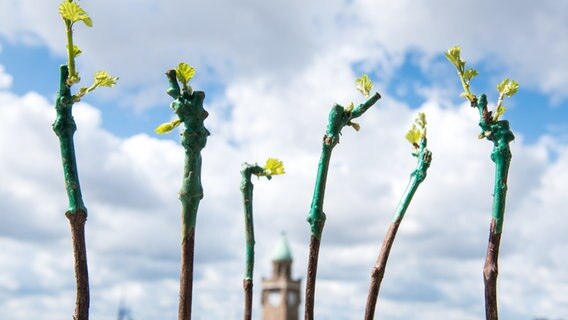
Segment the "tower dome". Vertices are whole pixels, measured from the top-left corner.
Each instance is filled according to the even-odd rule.
[[[263,320],[299,320],[299,307],[301,300],[301,296],[300,292],[301,286],[301,279],[292,279],[292,264],[293,260],[291,251],[285,234],[282,232],[271,257],[273,266],[272,273],[272,277],[262,279],[262,295],[261,299],[263,311]]]
[[[292,254],[285,234],[283,231],[277,244],[274,249],[272,256],[272,260],[275,261],[293,260]]]

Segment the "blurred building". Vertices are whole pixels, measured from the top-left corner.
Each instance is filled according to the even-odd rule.
[[[293,260],[290,248],[284,232],[282,234],[272,256],[272,278],[262,278],[262,293],[261,297],[262,311],[262,320],[299,320],[299,308],[301,300],[301,279],[292,279],[292,266]]]
[[[131,310],[125,304],[123,299],[122,298],[119,305],[118,316],[118,320],[134,320],[131,314]]]

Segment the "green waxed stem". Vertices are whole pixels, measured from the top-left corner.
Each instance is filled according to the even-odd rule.
[[[253,217],[253,192],[254,186],[251,181],[251,176],[254,174],[260,174],[265,170],[257,165],[252,165],[244,163],[241,172],[242,179],[240,188],[243,196],[245,226],[246,234],[245,232],[246,242],[245,274],[244,279],[247,280],[252,280],[254,269],[254,247],[255,243]]]
[[[270,180],[273,176],[266,174],[270,171],[255,164],[243,163],[241,171],[241,183],[240,187],[243,197],[246,245],[245,248],[245,273],[243,283],[243,287],[245,295],[244,320],[252,320],[252,300],[253,294],[252,290],[253,286],[254,260],[254,248],[255,244],[253,216],[253,192],[254,186],[251,180],[252,175],[263,176]],[[275,174],[281,174],[285,172],[281,171],[275,172]],[[267,168],[269,162],[267,160]]]
[[[419,149],[412,153],[418,158],[418,163],[416,169],[412,172],[409,185],[399,204],[392,222],[383,241],[379,254],[371,272],[371,281],[368,293],[364,319],[367,320],[372,320],[374,319],[377,300],[381,285],[385,272],[388,259],[399,227],[411,201],[420,184],[425,180],[432,158],[432,154],[427,148],[427,140],[423,135],[418,145],[414,145]]]
[[[52,126],[54,131],[59,138],[63,168],[65,184],[68,197],[68,213],[73,214],[82,210],[86,215],[87,210],[83,202],[79,179],[73,139],[74,134],[77,128],[72,113],[73,101],[67,81],[69,74],[68,66],[62,65],[60,68],[60,86],[57,94],[55,106],[56,112],[56,119]]]
[[[208,117],[208,113],[203,107],[203,102],[206,94],[202,91],[191,92],[185,89],[181,90],[176,78],[175,70],[169,70],[167,76],[171,87],[166,92],[175,99],[171,104],[172,108],[177,115],[180,121],[184,123],[185,129],[182,134],[181,143],[185,150],[185,159],[184,174],[179,196],[183,209],[183,222],[185,230],[189,230],[195,227],[197,213],[199,202],[203,197],[203,190],[201,182],[201,167],[202,163],[201,154],[201,150],[205,147],[207,139],[210,133],[204,126],[204,120]]]
[[[333,147],[324,143],[322,149],[321,157],[318,165],[318,169],[314,194],[308,220],[309,224],[310,222],[311,232],[317,239],[321,239],[321,235],[325,224],[326,216],[323,210],[323,205],[325,193],[328,172],[331,155]]]
[[[410,182],[408,187],[399,204],[394,217],[393,223],[399,222],[403,219],[405,214],[412,199],[420,184],[425,180],[427,173],[429,167],[432,159],[432,155],[430,151],[426,148],[427,144],[427,139],[422,137],[420,144],[420,149],[417,156],[419,158],[417,167],[412,173]]]
[[[201,91],[192,91],[186,84],[181,91],[177,79],[175,70],[170,70],[166,73],[171,87],[166,91],[174,100],[171,105],[178,118],[184,125],[185,129],[182,133],[181,144],[185,151],[185,160],[182,184],[179,193],[179,198],[182,204],[182,254],[178,316],[178,320],[190,320],[193,291],[193,269],[195,238],[195,228],[198,209],[200,201],[203,197],[203,188],[201,182],[201,168],[202,164],[201,151],[205,146],[210,132],[204,126],[204,120],[208,117],[208,113],[203,107],[205,93]]]
[[[380,93],[375,93],[366,101],[355,108],[351,111],[347,111],[343,106],[336,104],[333,106],[329,114],[327,127],[323,142],[321,155],[318,167],[318,171],[310,210],[307,220],[310,224],[311,232],[314,237],[320,240],[322,234],[326,218],[323,208],[324,199],[329,165],[333,148],[339,143],[340,134],[342,129],[346,126],[351,124],[351,120],[359,117],[380,99]]]
[[[493,142],[494,146],[491,155],[491,160],[496,164],[494,195],[492,212],[492,216],[496,221],[496,233],[501,233],[503,225],[507,190],[507,180],[510,163],[512,156],[509,143],[514,140],[514,135],[510,129],[508,120],[493,121],[490,114],[487,110],[487,96],[482,93],[477,100],[476,106],[480,114],[480,126],[487,139]]]
[[[496,232],[501,234],[503,226],[505,206],[506,202],[507,186],[507,181],[508,173],[511,157],[511,153],[507,144],[507,148],[500,149],[495,147],[491,157],[496,165],[495,175],[494,198],[492,211],[492,215],[496,222]]]

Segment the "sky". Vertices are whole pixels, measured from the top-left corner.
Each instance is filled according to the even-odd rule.
[[[84,51],[77,61],[83,84],[89,84],[90,75],[101,68],[121,78],[114,89],[99,88],[73,107],[78,130],[75,136],[80,179],[89,214],[86,229],[91,295],[91,319],[115,319],[122,298],[136,320],[176,319],[180,253],[180,204],[177,198],[184,161],[178,131],[161,137],[152,131],[159,124],[173,119],[164,72],[184,61],[198,70],[190,85],[206,92],[205,107],[211,115],[204,121],[211,134],[202,153],[204,195],[197,218],[193,319],[238,319],[242,317],[244,258],[244,229],[239,170],[243,162],[262,164],[269,156],[283,159],[287,173],[270,180],[255,180],[254,209],[257,245],[253,318],[260,319],[260,280],[271,275],[270,256],[282,230],[286,232],[294,256],[293,275],[305,281],[309,235],[308,214],[328,111],[336,103],[363,102],[353,83],[363,73],[369,74],[383,98],[359,119],[360,132],[345,128],[332,157],[324,210],[327,216],[320,252],[315,311],[316,319],[361,319],[371,270],[386,231],[416,163],[404,136],[418,112],[426,112],[432,165],[409,208],[391,252],[379,298],[377,319],[480,319],[484,317],[482,273],[491,214],[494,166],[489,157],[492,143],[479,139],[478,116],[459,95],[461,88],[455,71],[442,52],[460,44],[465,61],[480,72],[472,82],[473,93],[486,93],[493,105],[497,99],[496,83],[507,76],[520,82],[519,94],[505,101],[507,118],[515,134],[504,228],[499,261],[499,308],[502,319],[568,319],[568,241],[565,203],[568,159],[568,1],[365,0],[181,1],[79,1],[93,19],[94,27],[75,26],[75,41]],[[69,226],[64,214],[67,205],[57,139],[51,128],[60,65],[66,62],[64,25],[57,12],[59,1],[1,0],[0,5],[0,261],[0,313],[5,320],[71,318],[75,288]]]

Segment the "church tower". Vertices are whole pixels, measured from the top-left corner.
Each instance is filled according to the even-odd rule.
[[[261,297],[263,320],[299,320],[299,312],[301,284],[301,279],[292,280],[292,264],[293,260],[290,248],[284,233],[282,233],[281,237],[275,248],[272,258],[273,269],[271,278],[262,278],[262,293]]]

